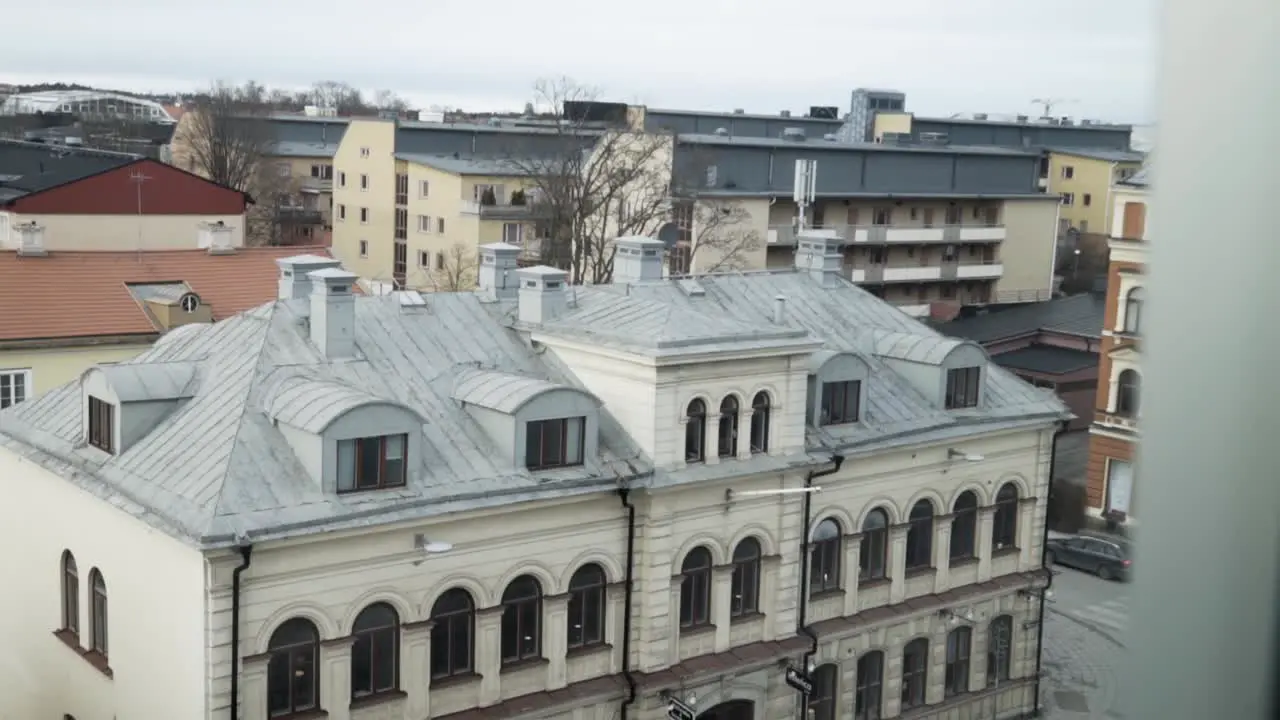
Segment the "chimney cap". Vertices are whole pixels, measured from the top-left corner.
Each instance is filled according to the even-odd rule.
[[[546,265],[540,265],[537,266],[516,269],[517,276],[523,279],[540,279],[551,282],[567,280],[568,274],[566,271]]]
[[[491,252],[497,255],[510,254],[517,254],[522,251],[522,248],[505,242],[496,242],[479,246],[480,251]]]
[[[352,272],[343,269],[339,267],[326,267],[309,272],[307,275],[310,278],[323,281],[327,284],[352,284],[358,279],[358,275]]]
[[[615,245],[640,248],[664,248],[665,250],[666,245],[663,241],[643,235],[633,235],[631,236],[621,236],[615,239]]]
[[[275,262],[279,268],[293,268],[310,266],[314,266],[316,270],[324,268],[340,267],[341,263],[335,258],[312,254],[305,254],[281,258],[277,258]]]

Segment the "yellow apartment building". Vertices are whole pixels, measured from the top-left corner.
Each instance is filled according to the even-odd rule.
[[[1144,160],[1143,153],[1125,150],[1089,150],[1085,149],[1055,150],[1048,152],[1047,193],[1061,197],[1062,204],[1059,221],[1061,233],[1073,228],[1081,233],[1106,233],[1111,226],[1113,202],[1111,195],[1112,188],[1138,172]]]

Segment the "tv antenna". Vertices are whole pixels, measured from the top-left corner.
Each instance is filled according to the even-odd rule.
[[[795,163],[795,177],[793,191],[793,199],[797,206],[796,232],[805,229],[807,223],[807,208],[814,203],[816,196],[816,176],[817,160],[797,159]]]
[[[1042,107],[1041,117],[1051,117],[1054,107],[1061,104],[1068,104],[1077,102],[1076,100],[1057,98],[1039,98],[1031,100],[1031,102]]]
[[[143,241],[143,193],[142,191],[143,183],[154,178],[141,172],[130,173],[130,180],[135,183],[136,188],[137,208],[137,258],[140,263],[142,259]]]

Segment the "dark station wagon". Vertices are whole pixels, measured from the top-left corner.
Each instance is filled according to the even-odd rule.
[[[1096,574],[1104,580],[1128,580],[1131,574],[1132,562],[1131,543],[1126,539],[1112,536],[1096,535],[1079,535],[1075,537],[1050,539],[1046,546],[1045,563],[1048,568],[1057,564]]]

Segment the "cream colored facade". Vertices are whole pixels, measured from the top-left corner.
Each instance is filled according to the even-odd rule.
[[[0,343],[0,375],[22,376],[24,397],[32,397],[79,378],[82,373],[95,365],[119,362],[132,358],[148,348],[150,344],[109,344],[95,343],[92,338],[83,344],[52,348],[40,348],[4,347],[5,343]]]
[[[1143,166],[1141,161],[1121,162],[1068,153],[1050,152],[1049,158],[1048,193],[1063,198],[1060,214],[1060,230],[1072,228],[1082,233],[1106,233],[1111,226],[1113,202],[1111,195],[1114,184],[1134,173]]]
[[[21,243],[15,227],[34,222],[44,228],[43,246],[50,251],[69,250],[163,250],[201,248],[199,229],[202,224],[221,222],[230,228],[228,242],[237,247],[244,246],[245,215],[148,215],[22,214],[14,212],[0,212],[0,249],[14,249]]]
[[[395,183],[397,164],[395,157],[395,122],[390,120],[360,119],[351,121],[334,158],[332,250],[345,268],[365,279],[382,282],[391,282],[394,259],[395,213]]]

